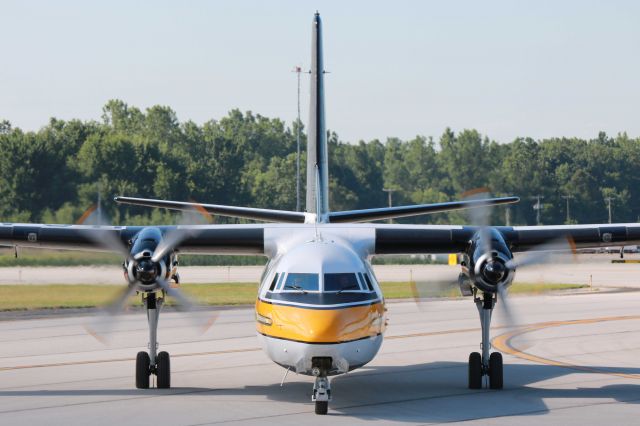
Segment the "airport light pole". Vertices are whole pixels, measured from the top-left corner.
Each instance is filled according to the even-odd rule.
[[[570,199],[574,198],[574,196],[570,195],[561,196],[566,200],[566,223],[569,224],[571,219],[570,218]]]
[[[300,157],[301,153],[300,140],[300,127],[301,123],[300,116],[300,77],[302,70],[300,66],[296,66],[293,71],[297,74],[297,117],[296,140],[297,146],[296,169],[296,211],[301,212],[300,191],[300,187],[301,183],[300,178]]]
[[[541,214],[540,214],[542,207],[541,201],[544,197],[540,195],[538,195],[533,197],[533,198],[537,200],[537,201],[533,208],[536,210],[536,223],[539,227],[541,224]]]
[[[97,225],[102,225],[102,217],[101,196],[101,183],[102,182],[98,181],[97,190],[98,188],[97,207]]]
[[[383,191],[388,193],[388,206],[391,207],[392,207],[392,193],[396,191],[395,189],[391,189],[383,188]],[[393,221],[390,217],[389,222],[390,224],[394,222]]]
[[[611,224],[612,222],[612,205],[611,203],[613,198],[611,197],[606,197],[605,200],[607,202],[608,208],[608,223]]]

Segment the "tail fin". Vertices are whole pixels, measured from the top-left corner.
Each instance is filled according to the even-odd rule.
[[[322,41],[322,25],[319,13],[316,12],[312,26],[312,55],[310,77],[311,77],[310,106],[307,147],[307,179],[306,212],[317,214],[317,221],[326,221],[326,216],[329,212],[328,195],[328,157],[324,98],[324,75]]]

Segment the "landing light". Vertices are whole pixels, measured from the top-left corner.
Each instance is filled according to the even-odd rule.
[[[272,325],[272,321],[271,318],[264,316],[256,312],[256,320],[260,323],[265,325],[270,326]]]

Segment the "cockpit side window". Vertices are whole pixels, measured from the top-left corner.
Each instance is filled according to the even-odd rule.
[[[364,281],[365,281],[367,286],[369,290],[369,291],[373,292],[374,290],[374,288],[370,279],[367,273],[365,273],[361,275],[365,276],[364,277]]]
[[[279,275],[280,274],[276,273],[270,285],[269,290],[270,291],[274,291],[275,287],[279,277]]]
[[[289,291],[319,291],[319,278],[318,274],[310,273],[288,273],[285,283],[282,290]]]
[[[363,291],[368,291],[368,289],[364,278],[362,273],[359,272],[357,275],[358,275],[358,279],[361,287]]]
[[[280,272],[280,277],[276,286],[277,289],[280,290],[281,290],[283,285],[285,274],[283,271],[281,274]]]
[[[361,289],[359,284],[355,273],[325,273],[324,276],[324,292],[358,291],[362,290]]]
[[[368,291],[365,283],[361,273],[358,273],[356,274],[358,282],[360,289],[364,291]]]

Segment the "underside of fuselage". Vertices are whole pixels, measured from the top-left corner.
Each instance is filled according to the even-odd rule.
[[[355,341],[330,344],[314,344],[275,338],[258,333],[258,338],[267,354],[276,364],[300,374],[313,376],[316,360],[325,359],[330,360],[331,366],[327,372],[328,376],[343,374],[364,366],[374,358],[380,348],[383,339],[382,334]]]

